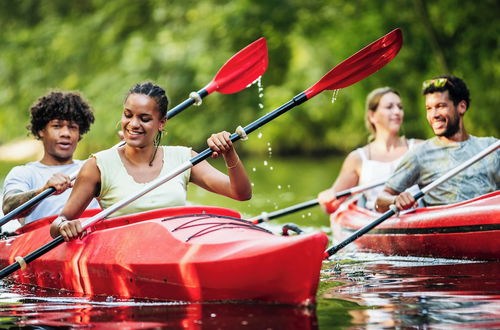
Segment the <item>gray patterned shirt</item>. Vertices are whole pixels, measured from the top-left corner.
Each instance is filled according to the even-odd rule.
[[[422,188],[436,180],[448,171],[463,163],[499,139],[491,137],[479,137],[471,136],[466,141],[449,143],[444,142],[435,137],[420,144],[406,154],[387,183],[386,186],[398,192],[402,192],[407,188],[415,184]],[[423,198],[425,205],[439,205],[455,203],[473,198],[500,189],[500,150],[498,149],[487,156],[436,187],[427,193]]]

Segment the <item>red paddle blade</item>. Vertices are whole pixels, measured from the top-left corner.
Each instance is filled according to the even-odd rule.
[[[244,48],[230,58],[218,72],[214,78],[205,88],[209,95],[214,91],[224,94],[231,94],[239,91],[245,88],[257,79],[266,71],[268,63],[268,57],[267,46],[265,38],[260,38]]]
[[[403,40],[400,28],[394,30],[377,40],[373,42],[348,58],[336,66],[325,75],[314,85],[304,92],[308,99],[325,90],[331,90],[343,88],[351,85],[365,78],[379,70],[393,59],[399,51],[402,45]]]

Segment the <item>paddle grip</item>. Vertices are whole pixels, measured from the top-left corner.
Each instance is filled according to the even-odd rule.
[[[0,226],[2,226],[12,219],[14,218],[20,213],[30,208],[40,202],[40,201],[53,194],[56,190],[54,187],[50,187],[44,190],[44,191],[33,198],[27,201],[8,213],[3,217],[0,220]]]
[[[23,258],[27,264],[41,256],[50,251],[64,242],[63,236],[58,236],[50,242],[44,245],[38,249],[29,254]],[[16,271],[20,269],[20,265],[18,261],[6,267],[0,271],[0,279],[2,279]]]
[[[167,112],[167,119],[171,119],[172,118],[179,113],[190,106],[196,102],[193,98],[189,98],[184,101],[173,108]],[[208,95],[209,94],[207,90],[203,88],[197,92],[200,97],[202,98]]]

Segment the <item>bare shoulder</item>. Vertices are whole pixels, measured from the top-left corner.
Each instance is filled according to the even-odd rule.
[[[361,166],[362,160],[358,150],[357,148],[349,153],[344,162],[345,165],[354,166]],[[364,149],[367,147],[365,146],[361,148]]]
[[[78,177],[80,178],[84,178],[87,180],[91,180],[95,182],[101,181],[100,180],[100,171],[97,165],[97,161],[96,161],[95,157],[90,157],[84,164],[79,172]]]

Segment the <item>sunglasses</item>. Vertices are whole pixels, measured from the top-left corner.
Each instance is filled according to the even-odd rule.
[[[454,86],[452,82],[446,78],[437,78],[435,79],[425,80],[422,85],[423,90],[427,89],[428,87],[433,86],[439,88],[443,87],[448,83],[453,86]]]

